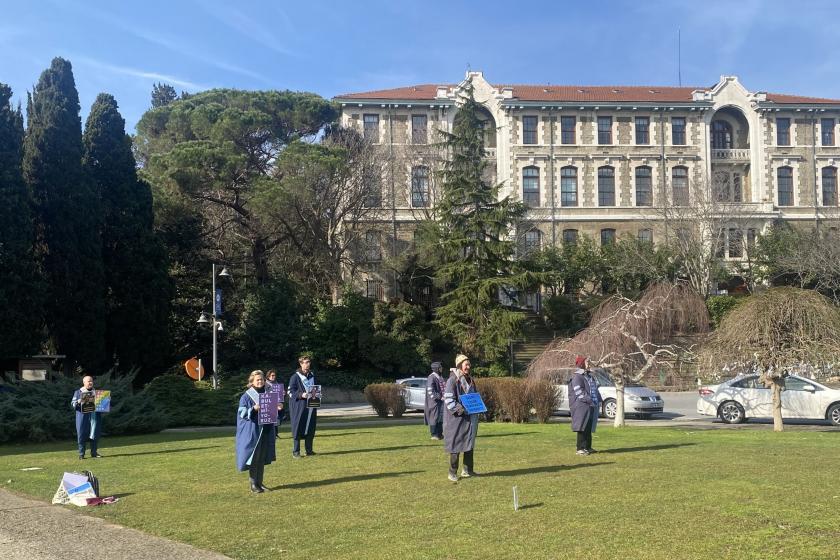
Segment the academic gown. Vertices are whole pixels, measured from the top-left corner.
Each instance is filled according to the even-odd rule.
[[[297,371],[291,378],[288,385],[290,417],[291,432],[294,439],[302,439],[314,435],[316,429],[317,417],[317,409],[313,408],[307,408],[307,399],[302,397],[302,393],[307,392],[305,385]],[[310,371],[307,377],[308,382],[313,385],[315,384],[314,372]]]
[[[444,381],[442,377],[434,372],[427,377],[424,413],[424,420],[426,425],[434,425],[442,421]]]
[[[236,464],[239,471],[245,471],[249,469],[253,455],[261,436],[265,439],[263,445],[268,445],[265,464],[269,464],[276,460],[275,440],[276,436],[276,425],[259,425],[259,413],[253,409],[255,402],[247,390],[242,396],[239,403],[235,444],[236,448]]]
[[[77,442],[81,444],[90,440],[98,440],[100,435],[101,427],[101,416],[99,412],[81,413],[81,406],[80,402],[82,390],[78,388],[74,393],[71,404],[75,411],[75,417],[77,436]]]
[[[571,423],[572,431],[577,432],[587,431],[587,427],[591,425],[594,409],[591,397],[591,389],[590,382],[582,369],[577,369],[570,380],[568,386],[569,405],[572,422]]]
[[[444,448],[447,453],[460,453],[473,450],[477,433],[479,414],[465,414],[456,417],[453,411],[446,405],[443,416]],[[444,394],[447,404],[451,398],[458,404],[461,394],[474,393],[478,392],[474,382],[470,383],[465,390],[463,385],[467,382],[459,380],[456,374],[452,373],[446,383]]]

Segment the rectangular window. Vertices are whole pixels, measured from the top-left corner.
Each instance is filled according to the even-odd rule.
[[[601,245],[603,246],[615,243],[615,236],[616,232],[615,229],[602,229],[600,232]]]
[[[539,230],[530,230],[525,233],[524,244],[524,253],[527,254],[539,250],[541,245],[541,234]]]
[[[756,241],[757,233],[756,229],[751,228],[747,230],[747,250],[751,255],[754,250],[756,245]]]
[[[364,139],[375,144],[379,142],[379,114],[363,114],[364,132]]]
[[[822,170],[822,180],[823,206],[837,206],[837,168],[833,167],[824,167]]]
[[[671,119],[672,131],[672,145],[686,145],[686,119],[683,117],[674,117]]]
[[[645,145],[649,144],[649,117],[635,117],[636,143],[638,145]]]
[[[364,208],[376,208],[381,206],[381,190],[378,185],[374,186],[371,186],[366,189],[365,197],[363,202]]]
[[[790,118],[776,118],[777,136],[777,145],[782,146],[786,146],[790,145]]]
[[[411,193],[412,207],[417,208],[429,207],[429,171],[427,167],[423,166],[419,166],[412,169],[412,186]]]
[[[603,145],[607,145],[612,144],[612,117],[603,117],[599,116],[597,119],[598,135],[598,144]]]
[[[743,242],[741,229],[729,228],[729,233],[728,242],[729,258],[739,258],[743,257]]]
[[[381,234],[377,231],[370,231],[365,233],[365,252],[366,260],[370,262],[381,260]]]
[[[427,115],[412,115],[412,144],[426,144],[428,140],[427,131]]]
[[[778,206],[793,206],[793,179],[792,168],[788,167],[780,167],[777,172],[778,198]]]
[[[834,131],[835,123],[834,119],[830,118],[821,119],[820,127],[821,131],[822,146],[834,146],[835,144]]]
[[[523,144],[537,144],[537,128],[538,118],[535,116],[523,116]]]
[[[577,186],[577,167],[563,167],[561,170],[561,207],[573,207],[578,205]]]
[[[564,244],[573,245],[577,243],[578,230],[574,229],[564,229],[562,233],[562,237]]]
[[[523,203],[530,207],[536,207],[540,206],[539,177],[539,169],[536,167],[527,167],[523,169]]]
[[[638,232],[638,241],[642,243],[653,244],[653,234],[651,229],[640,229]]]
[[[652,206],[652,175],[651,168],[646,166],[641,166],[636,169],[635,177],[636,179],[636,206]]]
[[[689,194],[688,171],[687,167],[675,167],[672,171],[672,184],[673,194],[672,199],[675,206],[689,206]]]
[[[383,288],[381,280],[372,279],[368,279],[366,282],[366,297],[372,299],[381,300],[383,295]]]
[[[561,143],[565,145],[572,145],[576,143],[576,117],[572,116],[561,116]]]
[[[602,167],[598,169],[598,200],[599,206],[615,206],[615,186],[614,169],[611,167]]]

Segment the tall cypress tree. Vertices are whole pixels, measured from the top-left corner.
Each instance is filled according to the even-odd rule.
[[[101,212],[98,197],[82,166],[82,138],[78,96],[70,62],[56,57],[48,69],[44,71],[29,98],[27,113],[28,124],[25,138],[23,168],[34,202],[37,231],[36,248],[47,283],[46,322],[54,350],[67,355],[69,364],[76,364],[94,372],[108,366],[104,341],[105,323],[103,273],[100,236]]]
[[[465,101],[455,116],[452,133],[444,133],[448,159],[442,173],[442,199],[440,205],[437,241],[442,261],[436,275],[444,290],[436,315],[436,320],[443,330],[456,341],[460,348],[479,360],[498,361],[503,358],[509,341],[521,335],[523,315],[503,305],[499,297],[504,293],[527,288],[535,282],[534,275],[517,269],[515,261],[515,245],[511,235],[516,223],[524,214],[525,206],[509,197],[499,200],[499,185],[492,184],[486,179],[482,122],[479,117],[480,105],[473,99],[472,88],[468,86]]]
[[[23,119],[20,108],[12,109],[10,102],[12,91],[6,84],[0,83],[0,299],[3,303],[3,319],[0,323],[0,357],[14,357],[34,353],[39,349],[42,333],[43,309],[42,292],[43,288],[34,254],[34,225],[32,219],[31,201],[22,172],[23,140],[24,136]]]
[[[109,355],[116,354],[122,367],[163,365],[168,357],[167,324],[171,291],[167,271],[167,261],[164,247],[154,233],[152,197],[149,185],[138,179],[130,139],[125,132],[125,122],[118,110],[117,102],[110,94],[101,93],[95,100],[86,123],[83,139],[84,149],[84,166],[100,197],[103,216],[102,247],[106,292],[106,347]]]

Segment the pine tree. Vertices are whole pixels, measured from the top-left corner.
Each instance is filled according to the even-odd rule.
[[[34,254],[34,242],[35,236],[30,198],[22,172],[23,139],[24,135],[23,120],[20,108],[12,109],[10,103],[12,91],[7,85],[0,83],[0,299],[3,303],[3,319],[0,323],[0,357],[15,357],[34,353],[39,349],[42,333],[43,309],[43,288]]]
[[[36,251],[48,285],[45,309],[47,327],[54,350],[68,356],[68,364],[77,364],[95,373],[108,365],[104,342],[105,327],[103,274],[100,237],[101,215],[99,200],[82,167],[82,142],[78,95],[70,62],[56,57],[49,68],[44,71],[29,98],[27,113],[28,123],[24,146],[23,172],[34,201],[36,224]]]
[[[118,110],[117,102],[111,95],[102,93],[95,100],[86,123],[83,139],[85,168],[101,200],[102,216],[102,253],[106,291],[106,348],[109,355],[117,355],[123,368],[163,365],[168,356],[167,324],[171,289],[169,285],[165,249],[153,230],[152,194],[148,184],[138,179],[130,139],[125,132],[125,122]]]
[[[498,361],[503,357],[509,341],[521,335],[523,315],[501,304],[500,294],[518,289],[524,289],[536,282],[533,274],[518,270],[514,261],[515,245],[511,235],[517,221],[523,216],[525,209],[522,204],[507,197],[499,200],[499,187],[486,180],[482,124],[479,118],[480,107],[473,97],[472,88],[468,87],[465,101],[454,118],[453,132],[444,134],[448,158],[442,173],[442,198],[440,206],[437,240],[442,260],[437,271],[437,280],[445,290],[436,313],[436,321],[447,334],[453,338],[460,348],[479,360]]]
[[[151,95],[151,107],[154,108],[165,106],[178,99],[178,95],[175,89],[171,85],[164,83],[154,83]]]

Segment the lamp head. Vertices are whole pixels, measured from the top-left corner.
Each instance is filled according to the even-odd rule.
[[[210,322],[210,321],[206,312],[201,312],[199,319],[198,318],[197,323],[201,324],[205,324]]]

